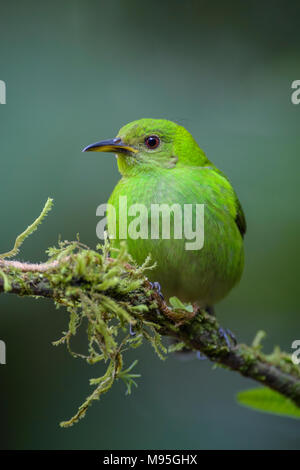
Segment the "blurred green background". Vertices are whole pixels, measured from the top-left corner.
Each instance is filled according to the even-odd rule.
[[[40,228],[24,244],[19,259],[35,261],[46,260],[45,249],[55,244],[60,236],[71,241],[79,231],[82,242],[96,247],[96,207],[106,201],[119,178],[115,158],[104,154],[81,154],[82,147],[96,140],[113,137],[123,124],[140,117],[169,118],[188,128],[211,159],[230,177],[244,207],[249,227],[246,239],[246,266],[242,282],[216,309],[221,322],[235,332],[241,341],[250,342],[258,329],[266,329],[265,349],[270,351],[275,343],[290,352],[292,340],[300,338],[298,295],[299,257],[299,139],[300,107],[291,104],[291,82],[300,78],[299,46],[300,4],[295,1],[252,2],[234,1],[163,1],[113,0],[109,2],[84,0],[40,2],[11,0],[0,5],[0,78],[7,84],[7,104],[0,106],[1,203],[0,253],[9,250],[15,238],[39,213],[48,195],[55,199],[55,208]],[[7,365],[0,366],[1,448],[6,449],[193,449],[277,449],[300,449],[300,421],[253,412],[237,405],[234,398],[235,392],[256,385],[232,372],[213,368],[208,361],[181,362],[171,356],[162,363],[147,345],[127,357],[128,363],[138,356],[139,386],[130,397],[125,396],[125,387],[121,382],[90,409],[85,419],[71,429],[59,429],[58,422],[70,417],[90,391],[88,379],[102,374],[102,365],[93,367],[70,357],[63,346],[55,348],[50,343],[59,337],[67,322],[67,313],[62,309],[57,311],[50,301],[0,295],[0,338],[7,344]]]

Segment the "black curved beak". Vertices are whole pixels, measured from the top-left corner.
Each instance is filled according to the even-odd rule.
[[[137,149],[126,144],[119,138],[105,140],[89,145],[82,150],[82,152],[92,152],[90,151],[99,152],[112,152],[116,154],[121,153],[127,155],[131,155],[131,156],[136,153],[137,153]]]

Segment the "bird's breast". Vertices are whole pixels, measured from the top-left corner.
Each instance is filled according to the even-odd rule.
[[[240,278],[243,267],[243,245],[241,237],[230,211],[230,192],[219,184],[208,173],[176,172],[169,170],[169,174],[164,173],[158,177],[143,176],[122,179],[115,188],[109,201],[107,217],[109,233],[115,235],[112,245],[119,247],[121,239],[126,239],[129,251],[138,264],[142,263],[149,254],[157,266],[153,271],[149,271],[149,278],[160,283],[166,296],[175,295],[185,301],[197,301],[201,303],[214,303],[225,295]]]

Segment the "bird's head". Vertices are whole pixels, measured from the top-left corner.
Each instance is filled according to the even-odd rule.
[[[121,174],[129,176],[138,172],[147,171],[157,168],[171,169],[177,166],[206,166],[211,164],[190,133],[183,127],[171,121],[160,119],[141,119],[132,122],[121,128],[117,136],[113,139],[105,140],[89,145],[83,149],[84,153],[88,151],[109,152],[116,154],[118,161],[118,166]]]

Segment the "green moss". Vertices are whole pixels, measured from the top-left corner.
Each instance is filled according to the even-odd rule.
[[[91,380],[90,384],[97,387],[80,407],[77,413],[69,420],[60,424],[64,427],[70,426],[84,416],[89,406],[111,387],[116,379],[120,378],[126,382],[127,393],[135,383],[129,373],[129,369],[123,369],[123,353],[126,349],[139,347],[142,343],[143,338],[150,342],[158,356],[162,359],[167,351],[161,341],[161,337],[158,332],[159,326],[143,319],[143,314],[158,307],[155,302],[149,302],[149,298],[143,286],[146,280],[144,272],[149,266],[147,262],[142,267],[136,267],[123,245],[113,259],[105,257],[109,250],[108,242],[103,246],[98,246],[98,252],[88,249],[77,241],[72,243],[61,242],[58,248],[54,247],[48,250],[49,260],[60,260],[58,268],[45,274],[51,288],[55,290],[56,301],[60,304],[66,305],[70,314],[68,329],[54,345],[66,344],[73,357],[80,357],[84,359],[90,364],[95,364],[101,361],[109,361],[106,373],[101,377]],[[84,355],[74,352],[71,347],[71,341],[78,329],[82,324],[86,325],[88,340],[88,354]],[[133,325],[135,330],[134,338],[128,333],[129,325]],[[128,269],[129,264],[132,268]]]

